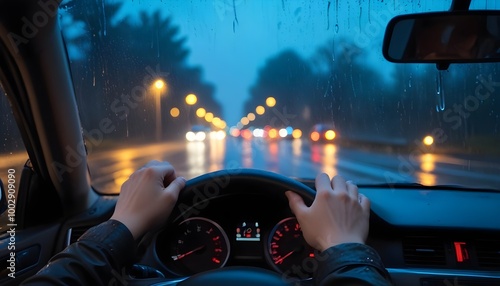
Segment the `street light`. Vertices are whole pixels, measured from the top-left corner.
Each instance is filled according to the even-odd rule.
[[[164,80],[162,79],[158,79],[154,82],[153,87],[157,90],[156,103],[156,140],[160,142],[161,136],[161,95],[162,91],[166,88],[166,84]]]
[[[276,105],[276,99],[273,97],[268,97],[266,100],[266,104],[268,107],[272,107]]]
[[[211,123],[214,117],[213,113],[209,112],[210,113],[206,113],[204,118],[205,118],[206,121],[210,123],[210,121]]]
[[[196,114],[199,118],[203,118],[205,116],[206,112],[207,111],[203,108],[199,108],[196,110]]]
[[[170,111],[170,115],[174,118],[178,117],[180,115],[180,111],[177,107],[173,107]]]
[[[218,117],[214,117],[212,121],[212,123],[215,127],[220,128],[220,125],[222,120]]]
[[[197,96],[194,94],[189,94],[185,97],[185,101],[188,105],[192,105],[196,104],[197,100]]]
[[[240,121],[243,125],[248,125],[250,121],[249,120],[247,117],[243,117]]]
[[[161,79],[157,79],[159,80],[156,80],[154,84],[156,89],[160,90],[163,89],[164,85],[165,87],[165,82]]]
[[[434,138],[431,136],[427,136],[423,139],[423,143],[428,146],[431,146],[434,142]]]
[[[255,120],[256,117],[254,113],[248,113],[247,118],[251,121]]]
[[[259,106],[256,107],[256,113],[259,115],[263,115],[265,113],[265,109],[264,107],[259,105]]]

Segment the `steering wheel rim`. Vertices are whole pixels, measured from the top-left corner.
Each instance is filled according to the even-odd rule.
[[[190,197],[196,192],[202,191],[204,196],[210,199],[221,195],[220,191],[229,191],[231,185],[246,183],[253,183],[261,185],[271,186],[274,191],[283,191],[290,190],[300,195],[308,206],[314,200],[315,192],[311,188],[300,182],[291,178],[275,173],[267,171],[255,169],[239,168],[237,169],[228,169],[211,172],[188,180],[184,188],[179,195],[178,202],[174,210],[179,209],[180,202],[184,201]]]
[[[292,191],[298,194],[303,198],[306,205],[310,205],[314,199],[315,193],[311,188],[300,182],[279,174],[261,170],[241,168],[238,169],[229,169],[212,172],[194,178],[187,181],[185,186],[179,196],[178,201],[172,213],[169,223],[177,220],[186,215],[187,208],[190,206],[194,208],[206,202],[205,200],[198,201],[202,195],[206,200],[209,200],[227,194],[238,192],[238,188],[231,187],[243,184],[265,185],[267,187],[265,191],[268,193],[270,188],[274,192],[279,192]],[[264,269],[252,267],[225,267],[199,273],[189,277],[176,285],[187,286],[212,285],[237,285],[241,286],[252,285],[267,285],[271,286],[288,285],[290,281],[286,281],[279,273]],[[257,189],[256,192],[264,192],[264,190]],[[187,206],[186,202],[191,202]]]

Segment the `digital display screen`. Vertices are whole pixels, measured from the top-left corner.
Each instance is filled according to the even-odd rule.
[[[257,222],[244,222],[246,221],[239,223],[236,229],[236,241],[260,241],[260,236],[261,238],[259,223]]]

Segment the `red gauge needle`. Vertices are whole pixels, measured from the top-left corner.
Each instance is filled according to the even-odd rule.
[[[276,260],[275,259],[275,264],[279,264],[283,262],[284,259],[291,255],[296,251],[294,250],[292,251],[291,251],[282,257]]]
[[[183,254],[175,255],[176,256],[171,256],[171,258],[175,261],[183,258],[187,256],[204,248],[205,248],[205,245],[203,245]]]

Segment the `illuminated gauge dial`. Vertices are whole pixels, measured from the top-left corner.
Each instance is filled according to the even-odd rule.
[[[311,261],[308,260],[314,260],[314,249],[305,242],[300,226],[296,218],[290,217],[278,222],[269,235],[267,247],[268,249],[268,261],[272,267],[284,274],[291,277],[297,277],[301,279],[312,278],[313,267],[310,267]]]
[[[227,261],[229,256],[229,241],[227,235],[218,224],[211,220],[199,217],[194,217],[181,222],[178,226],[176,232],[172,239],[168,259],[171,265],[175,267],[180,274],[188,275],[218,268],[223,267]]]

